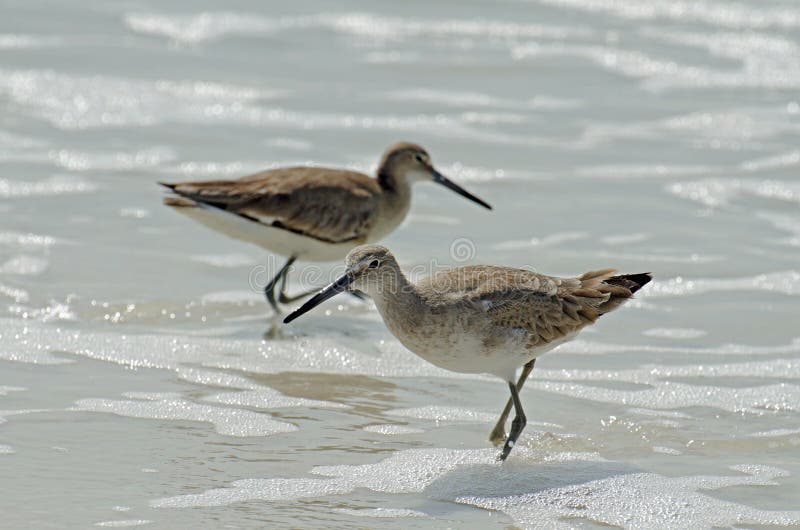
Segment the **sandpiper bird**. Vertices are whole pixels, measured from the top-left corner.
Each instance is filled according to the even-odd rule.
[[[558,278],[520,269],[491,266],[469,266],[441,272],[416,284],[409,282],[389,249],[378,245],[365,245],[352,250],[346,257],[346,273],[284,319],[288,323],[333,296],[349,289],[360,289],[372,297],[387,327],[408,349],[432,364],[454,372],[494,374],[508,383],[515,414],[510,433],[504,437],[505,411],[498,425],[505,444],[499,459],[506,460],[527,422],[518,393],[537,357],[574,337],[581,329],[595,322],[598,317],[617,308],[653,278],[649,273],[618,275],[611,269],[588,272],[577,278]],[[525,365],[518,383],[514,382],[517,369]],[[494,442],[497,426],[492,434]]]
[[[164,202],[214,230],[288,257],[288,261],[265,287],[265,294],[276,315],[280,314],[277,302],[288,303],[313,293],[315,290],[292,297],[285,295],[286,276],[294,260],[329,261],[343,259],[352,248],[365,243],[378,241],[399,226],[409,212],[412,184],[418,181],[434,181],[491,210],[490,205],[457,185],[435,169],[427,152],[420,145],[400,141],[384,151],[375,179],[355,171],[316,167],[289,167],[272,169],[238,179],[192,182],[160,183],[176,194],[165,198]],[[279,299],[275,299],[275,289],[281,281]]]

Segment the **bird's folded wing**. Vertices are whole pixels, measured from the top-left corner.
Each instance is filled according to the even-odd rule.
[[[285,229],[332,243],[364,240],[371,228],[379,202],[380,189],[374,179],[360,173],[333,169],[299,167],[275,169],[234,180],[187,182],[167,185],[178,195],[243,216],[253,221]]]
[[[447,283],[473,304],[481,308],[489,318],[494,327],[516,332],[524,332],[527,337],[528,347],[535,347],[565,338],[595,321],[602,312],[601,307],[611,296],[601,281],[614,271],[600,271],[596,273],[588,273],[580,278],[560,278],[543,275],[526,270],[509,268],[476,266],[463,268],[444,275],[437,275],[436,283],[440,289]]]

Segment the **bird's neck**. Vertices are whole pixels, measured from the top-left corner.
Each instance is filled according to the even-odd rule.
[[[401,312],[405,314],[414,314],[419,313],[418,308],[423,305],[420,295],[416,286],[405,276],[398,266],[397,268],[387,273],[387,277],[381,283],[379,287],[368,293],[373,299],[382,315],[389,313]]]
[[[382,191],[380,208],[382,212],[380,219],[381,226],[376,226],[374,240],[379,240],[399,226],[405,218],[410,208],[411,196],[412,192],[410,182],[405,178],[381,166],[377,174],[377,179]]]

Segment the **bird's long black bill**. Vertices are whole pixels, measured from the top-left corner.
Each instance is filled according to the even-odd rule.
[[[283,321],[287,324],[309,311],[318,305],[338,294],[346,290],[353,280],[352,274],[345,274],[334,282],[320,291],[299,308],[287,316]]]
[[[462,196],[490,210],[493,208],[487,203],[464,189],[431,167],[434,178],[434,181],[448,188]]]

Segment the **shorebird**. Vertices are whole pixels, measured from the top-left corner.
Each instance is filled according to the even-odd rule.
[[[507,382],[515,415],[509,434],[504,437],[504,425],[510,404],[498,423],[501,434],[496,437],[497,426],[492,432],[492,441],[505,441],[499,458],[505,461],[525,427],[526,420],[519,394],[536,358],[572,338],[583,328],[595,322],[600,316],[617,308],[653,278],[650,273],[615,275],[615,269],[603,269],[572,278],[552,277],[521,269],[495,266],[469,266],[440,272],[415,284],[406,279],[391,251],[381,245],[366,245],[354,249],[346,257],[346,273],[285,318],[286,324],[337,294],[352,289],[358,289],[370,295],[390,332],[406,347],[421,358],[439,367],[455,372],[492,374]],[[525,366],[518,382],[513,382],[520,366]]]
[[[384,152],[375,178],[350,170],[306,166],[277,168],[237,179],[192,182],[160,183],[175,194],[164,198],[165,203],[206,226],[236,239],[251,243],[288,258],[286,263],[264,289],[265,295],[276,316],[280,315],[278,303],[288,303],[311,294],[317,289],[290,298],[285,292],[287,272],[296,260],[323,261],[341,260],[353,248],[359,245],[380,240],[399,226],[409,212],[411,197],[411,184],[421,181],[433,181],[488,209],[490,205],[453,182],[435,169],[426,150],[415,143],[399,142],[388,147]],[[275,291],[280,281],[280,294],[276,301]]]

